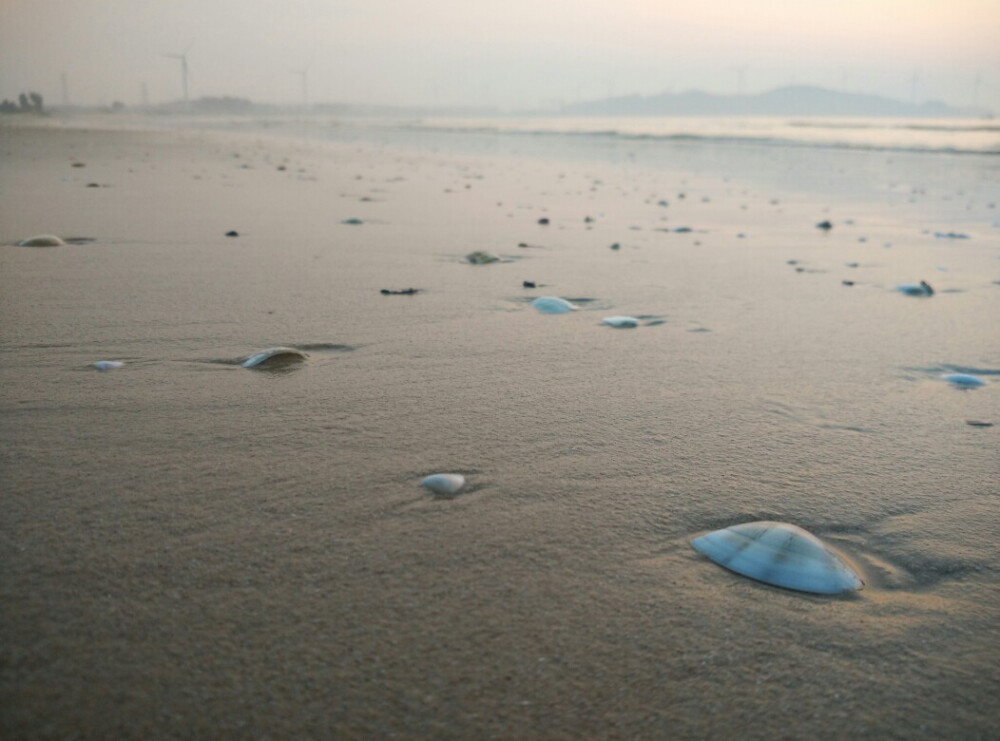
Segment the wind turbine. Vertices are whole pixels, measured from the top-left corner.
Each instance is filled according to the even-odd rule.
[[[189,110],[188,76],[187,54],[194,42],[190,42],[182,53],[178,54],[163,54],[164,57],[179,59],[181,63],[182,84],[184,105],[185,110]]]
[[[291,74],[299,75],[301,79],[302,110],[306,111],[308,99],[307,92],[307,74],[311,64],[311,59],[300,69],[291,70]]]

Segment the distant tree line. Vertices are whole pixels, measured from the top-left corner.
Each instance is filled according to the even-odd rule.
[[[19,94],[17,103],[6,99],[0,102],[0,113],[28,113],[41,114],[44,112],[43,103],[43,98],[40,94],[33,92]]]

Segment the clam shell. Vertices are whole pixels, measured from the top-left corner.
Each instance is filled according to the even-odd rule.
[[[443,473],[430,475],[422,479],[420,484],[434,493],[443,496],[453,496],[458,494],[465,486],[466,482],[465,478],[461,474],[449,473]]]
[[[122,367],[124,363],[120,361],[101,360],[93,363],[92,366],[98,370],[103,371],[115,369]]]
[[[691,546],[714,562],[734,572],[765,583],[794,590],[822,594],[835,594],[862,588],[864,582],[842,558],[812,534],[792,524],[766,521],[742,524],[711,532],[691,540]]]
[[[54,235],[45,234],[31,237],[18,242],[17,246],[28,247],[44,247],[65,246],[66,242],[61,238]]]
[[[975,375],[962,373],[952,373],[942,375],[941,378],[956,387],[964,389],[969,389],[978,388],[985,385],[985,381]]]
[[[279,367],[293,363],[303,361],[308,358],[308,354],[296,348],[286,347],[276,347],[263,350],[252,355],[240,364],[245,368],[259,368],[263,369]]]
[[[638,318],[627,316],[613,316],[601,319],[603,323],[614,328],[634,328],[638,326],[639,322]]]
[[[545,297],[540,297],[532,301],[531,306],[541,313],[546,314],[558,314],[567,313],[578,309],[578,307],[563,298],[547,296]]]

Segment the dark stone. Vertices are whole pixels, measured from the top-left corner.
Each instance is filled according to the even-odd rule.
[[[844,280],[843,279],[842,284],[846,286],[854,286],[855,282],[851,280]]]
[[[827,231],[833,228],[833,224],[829,220],[825,220],[815,225],[817,229],[818,228]]]
[[[237,237],[239,236],[238,232],[234,230],[231,230],[225,233],[226,238],[227,237]]]
[[[420,292],[420,289],[412,288],[405,289],[396,290],[386,289],[381,289],[380,292],[383,295],[414,295]]]
[[[551,222],[550,221],[547,217],[543,217],[539,219],[538,220],[537,224],[543,225],[547,225]]]
[[[532,281],[526,281],[526,280],[522,282],[522,287],[525,288],[536,288],[536,283]]]
[[[620,244],[618,243],[614,243],[610,245],[610,249],[616,251],[620,249]]]

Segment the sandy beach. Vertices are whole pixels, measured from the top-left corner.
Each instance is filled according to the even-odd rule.
[[[906,156],[802,150],[759,176],[668,165],[410,148],[258,132],[116,128],[96,120],[0,127],[0,487],[0,736],[7,738],[755,738],[992,739],[1000,736],[1000,557],[998,520],[1000,405],[1000,238],[997,181],[974,174],[950,189],[950,174],[970,160],[926,156],[928,182],[895,181]],[[695,534],[753,520],[794,522],[845,554],[867,582],[859,593],[824,598],[768,586],[723,570],[689,547]],[[861,197],[815,177],[831,165],[873,173],[883,198]],[[253,352],[276,345],[300,348],[310,359],[275,372],[240,367]],[[470,487],[454,498],[438,498],[418,486],[423,475],[462,472]],[[539,295],[568,298],[581,310],[547,317],[529,306]],[[964,392],[941,380],[949,372],[976,374],[986,385]],[[38,233],[71,239],[64,247],[22,247],[16,243]],[[895,287],[925,280],[935,287],[931,298],[904,296]],[[615,314],[639,317],[636,329],[611,329],[600,321]],[[466,254],[494,252],[501,261],[472,266]],[[809,192],[796,187],[796,171],[812,173]],[[90,366],[101,359],[125,363],[104,373]]]

